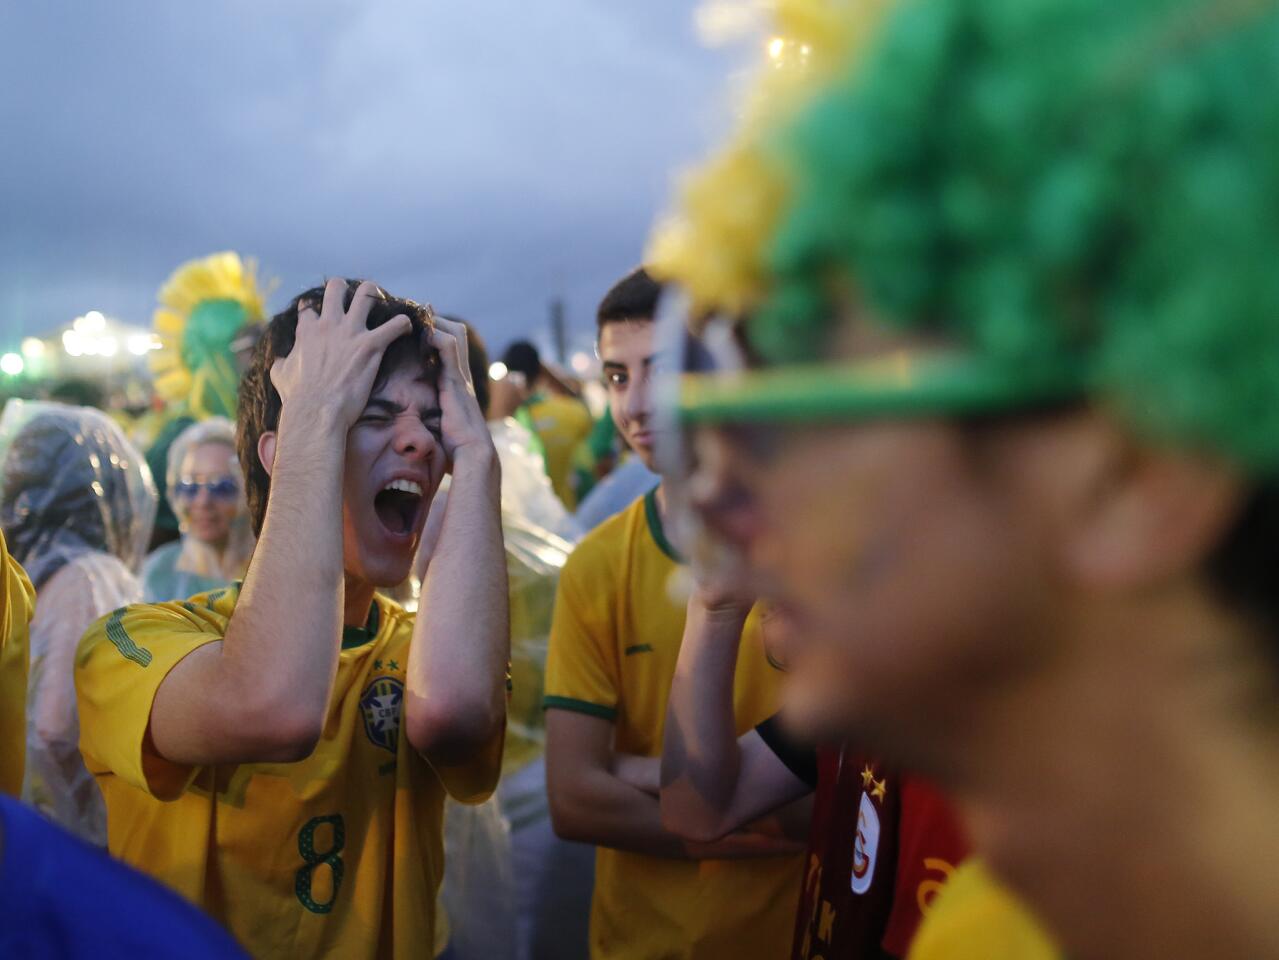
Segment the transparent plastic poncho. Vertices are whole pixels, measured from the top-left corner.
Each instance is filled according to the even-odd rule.
[[[91,621],[117,607],[141,599],[137,574],[152,532],[157,500],[153,482],[143,457],[113,420],[97,409],[11,399],[0,418],[0,522],[13,557],[26,568],[38,595],[30,632],[30,667],[28,687],[27,765],[23,796],[47,816],[93,843],[105,844],[105,809],[95,783],[85,768],[78,752],[78,723],[72,674],[77,643]]]
[[[541,460],[532,447],[528,431],[510,419],[489,424],[502,469],[502,522],[508,570],[511,631],[511,686],[503,767],[504,776],[538,759],[544,750],[545,734],[541,701],[552,610],[559,573],[573,545],[576,528],[559,499],[553,494]],[[516,898],[509,822],[495,797],[476,807],[449,802],[446,807],[445,828],[446,869],[440,901],[450,921],[452,952],[461,960],[517,958]],[[437,496],[424,538],[424,557],[430,554],[447,501],[447,483]]]

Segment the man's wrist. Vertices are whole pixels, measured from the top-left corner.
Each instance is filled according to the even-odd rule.
[[[742,602],[710,603],[695,590],[690,600],[690,613],[701,618],[707,625],[718,626],[744,626],[754,604]]]
[[[324,404],[310,405],[296,402],[282,406],[276,431],[278,437],[303,438],[318,444],[330,444],[340,446],[344,451],[349,425],[344,423],[338,411]]]
[[[458,447],[454,452],[452,473],[455,479],[461,474],[471,474],[478,478],[488,476],[494,479],[500,479],[499,462],[495,447],[491,441],[486,443],[476,443]]]

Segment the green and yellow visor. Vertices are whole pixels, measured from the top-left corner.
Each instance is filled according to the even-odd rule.
[[[698,515],[698,435],[721,428],[767,429],[775,438],[807,426],[877,420],[939,417],[965,419],[1042,409],[1069,403],[1088,393],[1091,378],[1084,362],[1061,355],[1042,362],[1009,362],[954,348],[903,347],[858,360],[772,367],[750,360],[733,320],[717,317],[692,325],[686,299],[677,292],[665,295],[658,317],[658,360],[656,382],[657,457],[667,488],[669,521],[675,541],[697,565],[699,558],[719,564],[726,557]]]

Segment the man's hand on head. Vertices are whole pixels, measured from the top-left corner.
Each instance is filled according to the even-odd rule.
[[[365,408],[386,347],[412,329],[409,317],[401,313],[372,331],[366,325],[371,306],[384,295],[374,283],[364,282],[355,290],[349,310],[343,306],[346,282],[339,277],[328,280],[318,314],[314,303],[299,303],[295,344],[288,356],[277,359],[271,369],[271,380],[281,397],[283,413],[293,414],[304,411],[309,419],[327,420],[344,431],[352,426]]]
[[[442,418],[442,443],[451,464],[456,464],[458,457],[473,452],[495,456],[495,451],[483,412],[480,408],[470,374],[467,333],[463,324],[436,315],[430,343],[440,352],[441,364],[438,392]]]

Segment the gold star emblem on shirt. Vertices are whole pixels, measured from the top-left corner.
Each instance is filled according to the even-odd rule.
[[[869,764],[864,767],[861,775],[864,788],[869,788],[874,780],[873,770]]]
[[[881,801],[885,800],[886,792],[886,780],[875,780],[873,789],[870,792],[872,797]]]

